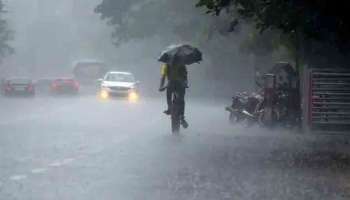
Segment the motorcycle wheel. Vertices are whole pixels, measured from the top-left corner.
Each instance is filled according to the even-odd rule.
[[[267,112],[264,111],[260,113],[258,117],[258,121],[260,125],[269,128],[273,128],[276,124],[278,120],[279,114],[279,113],[274,110],[270,110]]]
[[[256,119],[247,119],[246,125],[247,127],[251,127],[255,125],[256,123]]]
[[[229,119],[230,124],[235,124],[237,121],[238,120],[236,115],[232,112],[230,112]]]

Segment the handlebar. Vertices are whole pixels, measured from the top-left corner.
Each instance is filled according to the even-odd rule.
[[[165,91],[168,87],[166,85],[165,87],[159,88],[160,93],[161,92]]]

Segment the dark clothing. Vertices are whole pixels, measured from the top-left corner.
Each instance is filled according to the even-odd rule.
[[[170,110],[173,102],[172,101],[172,96],[175,92],[177,95],[177,102],[180,107],[180,112],[181,116],[184,116],[185,104],[185,91],[187,87],[187,69],[185,65],[175,65],[163,64],[161,70],[161,77],[162,75],[161,83],[161,87],[162,87],[165,81],[166,78],[168,82],[167,87],[167,98],[168,110]]]
[[[177,95],[177,100],[176,102],[179,107],[180,107],[180,115],[183,116],[184,116],[185,106],[185,95],[186,87],[182,82],[178,81],[170,81],[168,82],[167,93],[167,99],[168,109],[170,109],[172,105],[173,102],[171,101],[173,100],[172,95],[175,94]]]

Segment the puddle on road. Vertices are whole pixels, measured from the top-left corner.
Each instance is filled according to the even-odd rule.
[[[62,166],[62,163],[58,161],[57,161],[50,163],[49,166],[52,167],[58,167]]]
[[[13,181],[19,181],[27,178],[27,176],[25,175],[14,175],[9,178],[9,179]]]
[[[69,164],[75,161],[75,159],[73,158],[68,158],[66,160],[65,158],[62,162],[62,166],[63,165]]]
[[[47,172],[48,169],[44,168],[38,168],[31,170],[31,173],[34,174],[41,174]]]

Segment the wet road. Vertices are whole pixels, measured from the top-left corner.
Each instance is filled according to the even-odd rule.
[[[350,199],[350,164],[349,143],[339,139],[291,134],[284,131],[269,131],[256,128],[247,129],[241,126],[228,126],[223,104],[193,100],[188,102],[188,117],[190,128],[177,137],[170,135],[168,118],[161,114],[164,103],[158,99],[146,98],[135,104],[120,100],[102,102],[91,96],[55,98],[51,97],[23,98],[0,98],[0,200],[7,200],[110,200],[114,199],[133,200],[145,199],[154,200],[179,200],[196,199],[200,200],[241,199],[247,200],[296,199]]]

